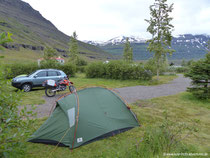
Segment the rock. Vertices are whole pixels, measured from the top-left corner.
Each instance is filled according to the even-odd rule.
[[[89,58],[96,59],[96,57],[92,56],[88,56]]]
[[[61,55],[64,57],[70,57],[66,54]]]
[[[53,48],[59,52],[66,53],[66,51],[58,48]]]
[[[12,28],[9,24],[3,21],[0,21],[0,25],[3,26],[7,27],[8,28]]]
[[[79,54],[88,54],[84,52],[83,52],[79,52]]]
[[[32,50],[37,51],[43,51],[44,49],[44,47],[42,46],[37,46],[25,44],[4,44],[3,47],[7,49],[14,49],[18,51],[19,51],[21,47],[23,48]],[[58,48],[54,48],[57,52],[66,53],[68,52],[65,50],[60,49]],[[66,57],[68,56],[65,54],[63,54],[67,56]]]

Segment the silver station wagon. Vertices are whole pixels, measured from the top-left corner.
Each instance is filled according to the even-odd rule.
[[[39,69],[41,70],[37,70],[28,75],[21,75],[14,78],[13,78],[12,82],[12,86],[18,88],[18,89],[22,89],[24,92],[28,92],[34,87],[42,87],[42,83],[46,80],[47,80],[51,79],[57,81],[67,77],[67,76],[63,71],[55,69]]]

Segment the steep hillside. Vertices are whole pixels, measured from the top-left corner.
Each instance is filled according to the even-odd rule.
[[[20,0],[0,0],[0,32],[4,31],[7,32],[12,32],[14,41],[13,46],[9,47],[17,48],[21,47],[36,50],[43,50],[43,46],[49,45],[53,47],[58,49],[57,50],[61,52],[65,52],[68,48],[68,44],[70,37],[66,35],[57,29],[51,22],[46,19],[37,11],[32,8],[29,4],[24,2]],[[97,58],[106,58],[110,56],[110,55],[99,48],[95,46],[88,44],[79,41],[79,50],[83,56],[94,56]]]
[[[177,60],[186,59],[188,59],[186,60],[203,58],[205,56],[206,52],[206,45],[208,40],[210,40],[210,36],[206,35],[201,35],[183,34],[185,35],[180,35],[176,37],[173,37],[172,44],[172,48],[176,50],[176,51],[172,56],[168,56],[170,60]],[[111,39],[105,42],[87,41],[88,42],[100,47],[101,48],[105,51],[112,53],[113,55],[117,55],[121,57],[123,53],[124,42],[125,43],[127,37],[123,36],[122,36]],[[133,47],[134,59],[137,60],[144,60],[148,59],[153,56],[153,54],[148,52],[147,49],[146,39],[141,38],[132,36],[133,37],[128,37],[132,47]]]

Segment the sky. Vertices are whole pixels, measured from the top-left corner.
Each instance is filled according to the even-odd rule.
[[[68,35],[72,35],[75,30],[78,35],[78,40],[106,41],[112,38],[119,36],[136,36],[144,38],[150,38],[151,36],[146,30],[149,24],[144,20],[150,18],[149,6],[154,3],[155,0],[22,0],[29,3],[34,9],[39,11],[45,18],[49,20],[61,31]],[[194,34],[206,34],[210,35],[210,0],[168,0],[168,4],[174,3],[174,11],[170,14],[173,18],[172,23],[175,27],[172,35],[176,35],[189,33]]]

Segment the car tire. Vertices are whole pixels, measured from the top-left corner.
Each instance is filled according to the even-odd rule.
[[[31,84],[25,83],[27,84],[23,84],[21,88],[24,92],[29,92],[32,88]]]

